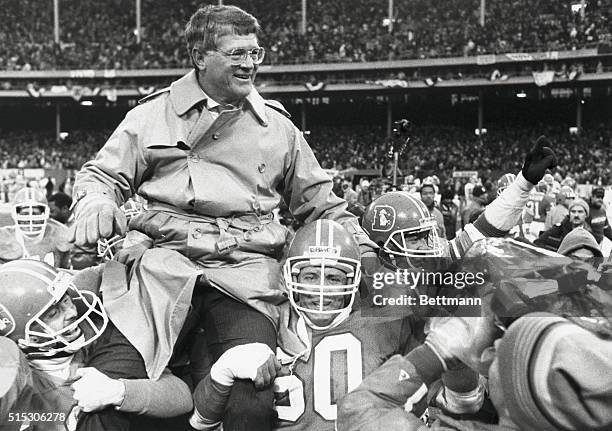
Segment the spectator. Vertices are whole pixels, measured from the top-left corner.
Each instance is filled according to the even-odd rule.
[[[427,183],[422,186],[420,190],[421,201],[425,204],[431,215],[431,216],[435,218],[437,225],[438,234],[442,239],[447,238],[445,223],[444,217],[442,213],[435,205],[435,185]]]
[[[562,241],[573,229],[580,228],[588,229],[590,233],[590,228],[586,222],[589,212],[589,206],[583,199],[574,199],[572,203],[569,206],[569,213],[560,224],[556,225],[549,229],[541,233],[539,237],[533,243],[553,251],[557,251]]]
[[[607,209],[603,202],[605,191],[603,187],[594,187],[591,192],[589,216],[587,222],[591,228],[596,241],[599,245],[603,240],[604,236],[610,240],[612,240],[612,229],[609,224],[607,216]]]
[[[471,198],[466,207],[462,211],[461,215],[462,223],[462,227],[465,227],[468,223],[473,223],[484,210],[486,202],[487,197],[486,192],[483,186],[475,184],[472,190]]]
[[[545,229],[549,229],[562,222],[569,213],[568,207],[575,198],[575,192],[569,187],[563,186],[559,192],[558,191],[555,197],[555,205],[549,212],[545,220]]]
[[[603,258],[602,253],[599,246],[594,237],[590,232],[583,228],[576,228],[566,235],[561,242],[557,251],[559,253],[569,257],[585,261],[592,261],[593,258]]]
[[[349,205],[354,205],[356,204],[358,199],[358,195],[356,191],[352,188],[352,184],[350,180],[345,179],[342,183],[342,187],[344,195],[343,196],[344,200],[346,200]]]
[[[370,182],[367,180],[362,180],[360,183],[360,189],[357,195],[357,203],[364,208],[368,206],[372,201],[372,192],[370,188]]]
[[[445,228],[446,237],[449,241],[455,238],[456,234],[461,228],[461,221],[458,215],[458,207],[455,201],[455,196],[451,188],[446,188],[442,190],[440,205],[440,210],[443,216]]]
[[[68,195],[62,192],[58,192],[50,196],[49,203],[50,217],[63,224],[66,225],[71,215],[72,198]]]

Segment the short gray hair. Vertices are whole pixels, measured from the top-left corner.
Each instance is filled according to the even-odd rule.
[[[258,21],[254,16],[235,6],[225,5],[208,5],[198,9],[191,17],[185,28],[185,35],[190,58],[192,49],[197,46],[205,51],[215,49],[218,38],[225,35],[243,35],[254,34],[259,35],[260,27]]]

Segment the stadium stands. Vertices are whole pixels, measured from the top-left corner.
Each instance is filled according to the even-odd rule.
[[[588,129],[579,137],[567,134],[567,129],[550,125],[538,124],[530,127],[494,126],[481,142],[474,136],[473,131],[457,126],[431,125],[417,127],[411,144],[400,157],[400,169],[404,175],[412,174],[419,179],[435,173],[441,177],[451,178],[453,170],[477,170],[484,173],[493,168],[508,172],[520,171],[520,163],[534,138],[545,133],[554,143],[559,162],[557,170],[563,177],[568,174],[572,175],[578,183],[593,183],[612,184],[612,171],[609,165],[612,155],[610,124],[602,124]],[[92,158],[110,134],[111,130],[78,130],[70,133],[67,140],[57,143],[51,132],[14,131],[3,134],[0,140],[0,168],[40,168],[79,169],[84,162]],[[333,126],[313,127],[311,133],[307,138],[322,166],[328,169],[382,169],[389,175],[388,145],[383,127],[375,125]]]
[[[340,0],[332,1],[312,0],[308,2],[306,34],[300,34],[301,1],[237,0],[225,3],[243,7],[259,18],[263,26],[262,45],[268,50],[266,64],[349,62],[472,55],[494,53],[563,50],[570,50],[610,41],[610,11],[612,6],[609,0],[589,1],[583,14],[571,11],[571,1],[535,0],[528,3],[517,1],[488,1],[485,26],[479,24],[479,0],[441,0],[434,2],[419,0],[396,2],[395,17],[391,34],[386,24],[388,2],[384,0]],[[61,44],[53,43],[53,1],[6,0],[0,10],[0,21],[4,23],[0,33],[0,69],[10,70],[172,68],[189,66],[182,34],[185,22],[201,2],[190,0],[172,1],[142,0],[142,42],[137,44],[135,29],[135,2],[120,0],[61,0],[60,5]]]

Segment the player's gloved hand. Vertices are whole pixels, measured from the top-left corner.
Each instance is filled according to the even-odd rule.
[[[101,410],[109,406],[118,406],[122,404],[125,394],[125,386],[122,381],[110,378],[96,369],[91,367],[77,369],[76,374],[81,378],[72,384],[74,392],[73,397],[84,412],[91,412]]]
[[[556,157],[551,147],[550,141],[544,136],[540,136],[536,141],[534,146],[526,156],[522,171],[523,177],[531,183],[535,185],[542,179],[545,174],[547,169],[553,169],[557,164]]]
[[[437,355],[442,361],[446,369],[456,369],[461,366],[461,362],[476,370],[480,368],[481,354],[489,347],[493,345],[494,341],[499,335],[499,330],[494,324],[492,318],[486,317],[435,317],[430,319],[430,330],[425,342]]]
[[[71,233],[71,242],[74,242],[77,246],[92,245],[96,244],[97,240],[101,238],[110,238],[113,234],[117,234],[121,236],[125,234],[127,222],[124,214],[113,200],[102,194],[91,194],[80,200],[75,208],[75,221]]]
[[[233,347],[225,352],[221,356],[212,367],[210,373],[212,379],[218,383],[227,386],[232,386],[235,379],[249,379],[253,381],[258,390],[270,384],[281,369],[281,364],[276,358],[273,351],[266,344],[260,343],[251,343]]]

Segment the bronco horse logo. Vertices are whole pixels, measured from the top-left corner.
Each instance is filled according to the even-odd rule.
[[[388,205],[378,205],[374,207],[374,215],[372,223],[372,230],[375,231],[386,232],[391,230],[395,223],[395,219],[396,215],[394,208]]]

